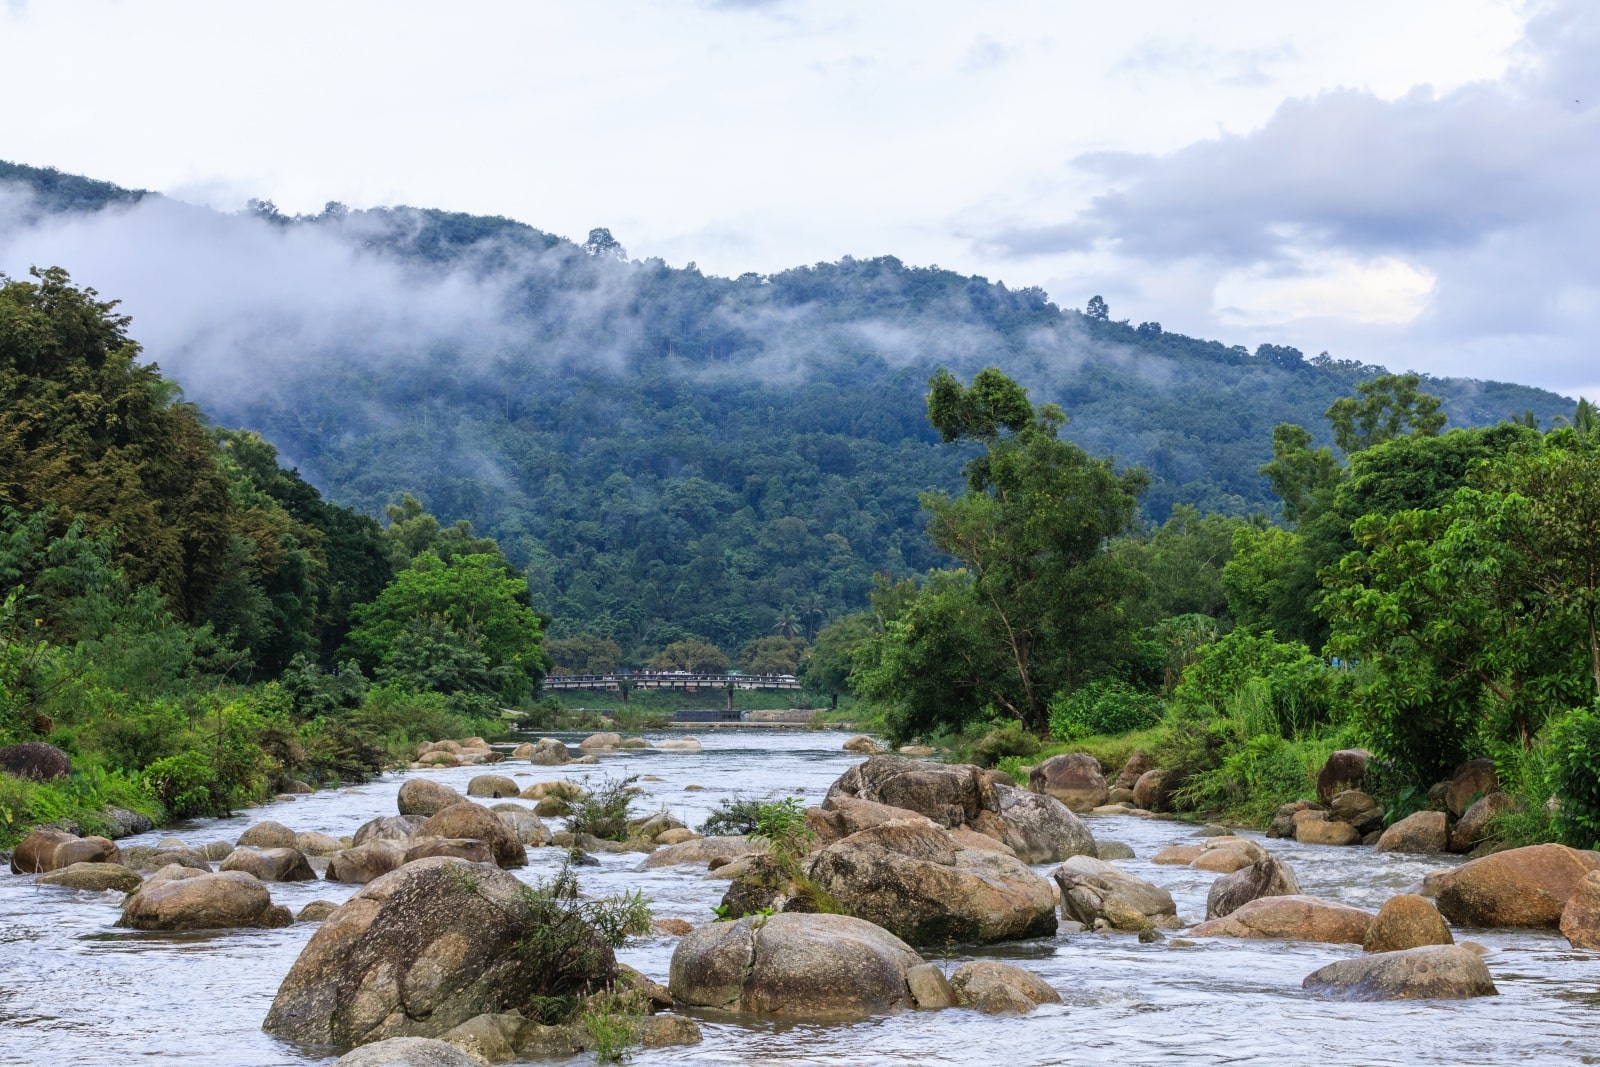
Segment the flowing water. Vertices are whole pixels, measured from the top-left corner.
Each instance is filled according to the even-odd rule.
[[[1421,1064],[1600,1063],[1600,954],[1572,951],[1558,934],[1485,932],[1466,935],[1483,944],[1500,996],[1473,1000],[1352,1004],[1312,997],[1300,990],[1303,977],[1327,963],[1357,955],[1359,947],[1216,939],[1185,947],[1092,933],[978,949],[924,950],[930,959],[951,964],[978,957],[1004,958],[1032,969],[1061,992],[1064,1002],[1023,1017],[987,1017],[964,1009],[902,1014],[849,1025],[780,1024],[767,1019],[697,1016],[705,1041],[697,1046],[636,1052],[633,1064],[869,1065],[1222,1064],[1410,1065]],[[34,885],[30,878],[0,873],[0,1063],[81,1066],[142,1062],[255,1066],[329,1063],[333,1058],[287,1045],[259,1030],[276,989],[315,927],[191,934],[149,934],[116,929],[119,896]],[[841,751],[843,733],[725,730],[703,732],[704,753],[634,751],[603,757],[602,767],[558,769],[503,763],[491,769],[531,782],[567,775],[653,775],[642,808],[663,807],[695,826],[724,798],[800,796],[816,804],[836,777],[860,758]],[[1276,841],[1270,847],[1292,865],[1304,892],[1373,910],[1443,861]],[[345,836],[376,815],[393,814],[402,774],[375,782],[126,840],[124,846],[176,836],[195,843],[234,839],[251,823],[269,817],[295,828]],[[652,899],[656,915],[704,923],[727,885],[690,866],[637,872],[640,855],[600,855],[601,866],[579,869],[584,892],[602,895],[636,888]],[[1185,920],[1201,919],[1211,874],[1147,862],[1165,844],[1193,840],[1191,826],[1117,815],[1088,820],[1097,838],[1125,841],[1139,858],[1118,865],[1171,891]],[[664,983],[675,939],[656,936],[627,947],[619,957]],[[344,900],[356,887],[314,882],[272,885],[274,900],[296,910],[312,899]],[[534,849],[519,877],[535,881],[560,867],[561,849]],[[415,771],[461,789],[484,767]]]

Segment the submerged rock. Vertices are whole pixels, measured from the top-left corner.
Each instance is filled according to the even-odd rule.
[[[120,864],[93,862],[79,862],[41,875],[36,879],[38,883],[92,891],[114,890],[126,893],[138,889],[142,882],[140,875],[131,869]]]
[[[1059,993],[1041,978],[1026,969],[998,961],[984,960],[964,963],[953,972],[949,980],[960,1005],[971,1007],[985,1014],[1026,1014],[1042,1004],[1062,1002]]]
[[[1302,895],[1264,897],[1245,903],[1225,917],[1200,923],[1190,931],[1190,936],[1295,940],[1312,942],[1362,944],[1374,917],[1371,913],[1347,905]]]
[[[1487,968],[1476,953],[1460,946],[1431,946],[1391,952],[1381,952],[1338,962],[1319,969],[1304,980],[1303,987],[1306,991],[1348,1000],[1365,1001],[1404,999],[1457,999],[1498,994]]]

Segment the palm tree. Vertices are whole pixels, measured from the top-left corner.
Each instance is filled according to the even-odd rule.
[[[786,604],[781,610],[773,629],[776,635],[786,638],[794,638],[800,629],[800,622],[792,605]]]
[[[821,594],[814,592],[807,595],[802,601],[800,613],[806,624],[806,634],[808,642],[814,640],[817,632],[826,620],[827,614],[827,604],[825,599]]]

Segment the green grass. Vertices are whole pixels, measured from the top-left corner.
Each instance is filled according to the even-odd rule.
[[[1146,729],[1117,735],[1095,735],[1072,742],[1051,742],[1044,744],[1038,754],[1030,756],[1013,756],[1000,759],[995,766],[1025,786],[1027,776],[1022,768],[1036,765],[1053,756],[1073,752],[1086,752],[1099,760],[1108,778],[1116,775],[1135,750],[1154,751],[1166,737],[1166,730],[1160,725]]]

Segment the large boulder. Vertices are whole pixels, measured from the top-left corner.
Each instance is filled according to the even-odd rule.
[[[333,1062],[332,1067],[481,1067],[481,1061],[469,1056],[454,1045],[438,1039],[404,1037],[383,1040],[356,1048]]]
[[[1056,798],[1075,812],[1087,812],[1109,800],[1109,788],[1099,761],[1087,753],[1068,753],[1051,757],[1029,771],[1028,785],[1030,790]]]
[[[1097,855],[1095,839],[1086,825],[1062,802],[1051,796],[997,784],[996,792],[1000,802],[1000,814],[1003,821],[1005,842],[1022,862],[1028,864],[1059,862],[1075,855]]]
[[[501,775],[483,774],[473,777],[469,782],[467,792],[468,797],[487,797],[493,799],[516,797],[520,791],[520,787],[511,778]]]
[[[1360,843],[1362,835],[1355,827],[1345,822],[1330,821],[1326,812],[1308,810],[1298,813],[1294,818],[1294,839],[1302,843],[1338,846],[1348,846]]]
[[[414,778],[408,780],[401,786],[397,799],[399,813],[403,816],[417,816],[430,817],[452,806],[466,801],[454,788],[426,779]]]
[[[554,738],[542,738],[532,745],[527,757],[532,764],[547,766],[563,765],[572,761],[566,743]]]
[[[138,889],[142,882],[140,875],[128,867],[113,863],[81,862],[42,874],[35,880],[39,883],[83,890],[100,891],[114,890],[126,893]]]
[[[1449,834],[1449,851],[1463,853],[1468,852],[1486,839],[1492,822],[1499,816],[1520,810],[1524,806],[1520,800],[1502,792],[1493,792],[1482,797],[1467,808]]]
[[[267,820],[253,824],[244,831],[237,840],[236,844],[241,847],[246,847],[267,849],[295,847],[296,832],[276,821]]]
[[[1158,768],[1148,771],[1141,775],[1133,786],[1134,802],[1139,808],[1157,812],[1164,810],[1168,802],[1170,771]]]
[[[1354,789],[1349,789],[1336,794],[1329,805],[1328,818],[1332,821],[1348,823],[1362,835],[1381,828],[1384,816],[1383,808],[1367,793]]]
[[[930,763],[892,755],[873,756],[848,770],[830,787],[827,797],[847,796],[910,810],[948,828],[965,825],[979,830],[998,829],[1000,803],[992,776],[980,768],[970,765]]]
[[[998,852],[961,848],[943,829],[920,822],[889,822],[855,833],[816,852],[807,865],[810,879],[849,913],[883,927],[910,944],[943,944],[950,941],[983,943],[1048,935],[1056,929],[1054,896],[1048,882],[1019,860]]]
[[[1600,949],[1600,871],[1587,873],[1574,888],[1562,912],[1559,928],[1573,948],[1589,950]]]
[[[1557,929],[1569,898],[1587,873],[1600,868],[1600,853],[1582,851],[1555,844],[1544,844],[1508,850],[1470,861],[1440,876],[1435,883],[1439,911],[1454,925],[1476,927],[1512,927]]]
[[[310,831],[296,834],[293,847],[309,856],[327,856],[345,847],[345,842],[321,832]]]
[[[610,751],[619,749],[622,741],[621,736],[613,731],[592,734],[579,743],[579,749],[586,752],[603,751]]]
[[[431,836],[447,838],[475,838],[488,844],[498,865],[505,868],[525,866],[527,862],[526,848],[515,831],[490,810],[478,804],[464,801],[447,807],[425,821],[418,831],[418,836]]]
[[[1419,811],[1398,821],[1385,830],[1374,847],[1379,852],[1440,853],[1445,852],[1449,841],[1448,818],[1443,811]]]
[[[518,837],[522,844],[528,847],[539,847],[550,844],[552,837],[551,832],[542,821],[531,811],[517,804],[506,803],[495,806],[491,809]]]
[[[1267,856],[1266,850],[1250,839],[1230,835],[1211,837],[1198,847],[1198,852],[1188,864],[1193,868],[1226,875],[1239,871],[1256,863]]]
[[[1131,791],[1141,776],[1153,768],[1153,759],[1142,749],[1136,749],[1125,762],[1116,778],[1112,784],[1113,788],[1123,788]]]
[[[763,847],[744,836],[704,837],[658,849],[640,864],[638,870],[648,870],[677,865],[692,864],[703,866],[715,860],[730,862],[750,854],[764,851]]]
[[[1313,973],[1303,981],[1303,988],[1310,992],[1347,1000],[1366,1001],[1405,999],[1457,999],[1498,994],[1482,958],[1469,949],[1457,946],[1428,946],[1399,951],[1375,953],[1330,964]]]
[[[844,751],[870,756],[883,754],[884,750],[879,746],[875,740],[866,735],[857,735],[847,740],[842,747]]]
[[[1270,822],[1266,835],[1269,839],[1294,838],[1295,818],[1303,811],[1325,811],[1325,806],[1312,802],[1300,800],[1281,805]]]
[[[1450,945],[1455,943],[1446,923],[1432,902],[1426,898],[1415,894],[1399,894],[1385,901],[1371,925],[1363,942],[1363,949],[1368,952],[1391,952],[1432,945]]]
[[[275,928],[291,925],[293,917],[287,908],[273,904],[268,889],[260,880],[242,870],[217,873],[200,873],[163,880],[154,877],[124,901],[122,916],[116,925],[135,929],[170,931],[243,927]]]
[[[1215,880],[1208,891],[1206,919],[1211,920],[1228,916],[1251,901],[1267,897],[1300,895],[1301,890],[1291,868],[1276,856],[1266,854],[1254,863]]]
[[[206,854],[191,848],[151,848],[147,846],[132,846],[127,851],[126,865],[140,872],[155,871],[171,865],[176,865],[206,873],[212,872],[211,864]]]
[[[807,823],[824,846],[863,830],[889,822],[924,823],[931,827],[939,827],[938,823],[912,810],[843,795],[829,795],[820,806],[808,808],[806,813]]]
[[[486,842],[473,838],[451,838],[419,835],[405,843],[404,863],[409,863],[419,859],[434,857],[449,857],[473,863],[495,863],[493,851]]]
[[[1317,799],[1323,805],[1329,804],[1338,793],[1347,789],[1360,789],[1364,783],[1367,764],[1372,754],[1364,749],[1349,749],[1333,752],[1317,774]]]
[[[383,838],[373,838],[360,845],[332,854],[324,878],[330,882],[364,885],[404,865],[409,837],[403,841]]]
[[[784,913],[767,917],[747,917],[731,923],[708,923],[687,934],[676,946],[670,965],[669,989],[676,1000],[695,1008],[837,1020],[858,1019],[914,1007],[906,972],[926,961],[900,939],[870,922],[844,915]]]
[[[43,873],[60,869],[76,863],[121,863],[121,854],[117,845],[109,839],[99,836],[84,838],[63,831],[48,829],[39,829],[32,832],[19,843],[13,852],[10,864],[11,872],[17,874]]]
[[[416,815],[395,815],[375,818],[362,825],[356,832],[353,838],[353,845],[359,847],[373,840],[393,840],[402,841],[415,835],[426,820],[426,816]]]
[[[237,849],[221,862],[220,871],[244,871],[264,882],[316,881],[316,875],[305,855],[294,847],[261,849],[243,848]]]
[[[1501,791],[1494,760],[1485,758],[1468,761],[1458,767],[1445,787],[1443,799],[1450,813],[1458,817],[1480,798]]]
[[[1035,974],[1020,967],[994,960],[980,960],[961,964],[951,975],[949,981],[959,1005],[973,1008],[985,1014],[1025,1014],[1042,1004],[1062,1002],[1059,993]]]
[[[1190,936],[1294,940],[1312,942],[1362,944],[1374,917],[1371,913],[1347,905],[1302,895],[1261,897],[1244,904],[1227,916],[1201,923],[1190,931]]]
[[[1117,930],[1138,931],[1157,927],[1176,928],[1179,924],[1173,899],[1168,891],[1129,874],[1107,862],[1086,856],[1077,856],[1068,859],[1052,873],[1060,891],[1061,916],[1093,928],[1098,922]]]
[[[559,944],[541,945],[547,909],[517,878],[492,866],[431,857],[413,862],[364,886],[318,928],[282,982],[263,1026],[269,1032],[297,1043],[346,1047],[398,1036],[438,1036],[480,1014],[518,1011],[531,1012],[546,997],[575,994],[613,979],[616,964],[610,950],[590,931],[569,938],[546,938]],[[581,954],[591,965],[575,974],[572,962]]]
[[[69,776],[72,768],[70,757],[60,749],[45,742],[25,742],[0,747],[0,770],[15,777],[45,782]]]

